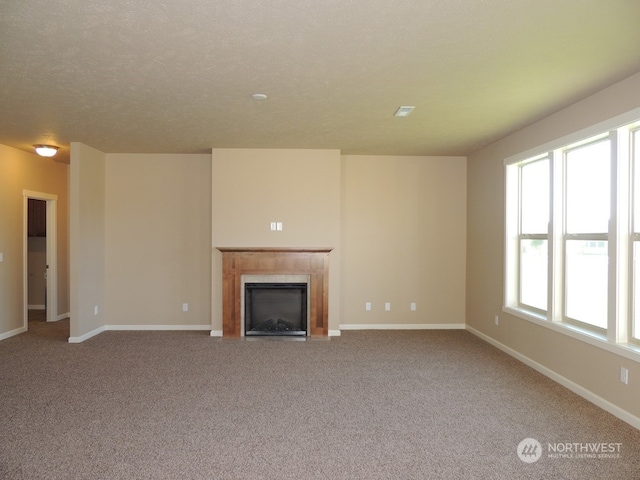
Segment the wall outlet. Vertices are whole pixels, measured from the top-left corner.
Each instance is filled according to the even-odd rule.
[[[187,312],[188,310],[188,303],[183,303],[182,306],[182,310],[183,312]]]
[[[99,311],[99,310],[98,306],[94,306],[94,315],[98,315]]]
[[[499,316],[497,315],[495,315],[495,317],[494,321],[496,326],[500,325],[499,324]]]
[[[410,309],[411,311],[415,311],[417,310],[417,306],[415,302],[411,302],[413,303],[410,303]]]
[[[371,311],[372,307],[372,304],[370,302],[366,302],[365,305],[365,310],[367,311]]]
[[[275,223],[277,222],[270,222],[270,230],[272,231],[276,231],[277,224]]]
[[[277,222],[276,225],[276,230],[278,231],[282,231],[283,229],[283,223],[281,222]]]
[[[391,304],[388,302],[386,302],[385,305],[385,311],[390,311],[391,309]]]
[[[628,384],[628,369],[624,367],[621,367],[620,370],[620,379],[621,383],[626,384],[624,385]]]

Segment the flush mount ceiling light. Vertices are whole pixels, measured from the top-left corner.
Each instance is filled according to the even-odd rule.
[[[46,157],[53,157],[57,152],[59,148],[60,147],[49,145],[34,145],[35,150],[38,155]]]
[[[394,115],[396,117],[405,117],[407,116],[414,110],[415,106],[400,106],[396,111]]]
[[[263,100],[267,99],[267,95],[265,94],[259,93],[256,93],[251,95],[251,97],[255,100]]]

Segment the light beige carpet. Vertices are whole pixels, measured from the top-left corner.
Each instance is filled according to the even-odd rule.
[[[43,327],[0,342],[0,479],[514,479],[640,479],[640,432],[465,331],[348,331],[328,342],[249,341],[213,339],[205,332],[106,332],[81,344],[65,343],[64,323],[57,322],[49,332]],[[620,443],[620,458],[549,458],[546,453],[536,462],[524,463],[517,454],[518,444],[527,437],[537,439],[545,451],[549,443]]]

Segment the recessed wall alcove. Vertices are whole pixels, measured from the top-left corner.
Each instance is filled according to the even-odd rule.
[[[308,291],[309,303],[309,336],[328,336],[328,291],[329,257],[330,248],[235,248],[217,247],[222,253],[223,296],[222,300],[223,320],[223,337],[240,337],[242,330],[242,302],[243,292],[242,275],[307,275],[309,279]]]

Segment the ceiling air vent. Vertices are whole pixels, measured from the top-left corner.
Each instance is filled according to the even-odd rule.
[[[405,117],[407,116],[414,110],[415,106],[400,106],[396,111],[394,115],[396,117]]]

